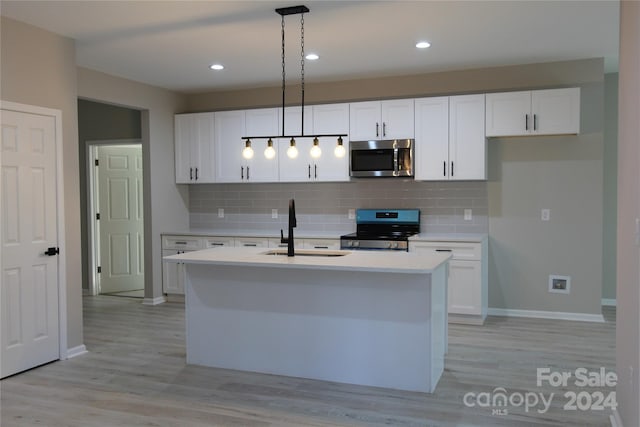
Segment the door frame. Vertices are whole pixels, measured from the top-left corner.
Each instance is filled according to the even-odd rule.
[[[68,327],[67,322],[66,254],[65,233],[64,198],[63,155],[62,120],[62,110],[0,100],[0,110],[6,110],[23,113],[45,116],[54,118],[55,128],[56,177],[56,202],[57,224],[57,246],[61,249],[57,256],[58,260],[58,275],[57,279],[58,297],[58,308],[59,314],[58,318],[59,336],[59,356],[60,360],[66,360],[69,356],[69,350],[67,347],[67,331]],[[0,174],[0,187],[2,184]]]
[[[107,140],[86,140],[87,164],[87,184],[87,229],[88,237],[87,246],[90,250],[89,259],[89,273],[88,294],[92,296],[98,295],[100,290],[100,279],[97,272],[100,258],[100,231],[99,224],[96,218],[98,203],[97,190],[98,182],[94,166],[96,158],[96,154],[98,146],[138,145],[142,148],[142,139],[111,139]],[[143,215],[143,224],[145,219]]]

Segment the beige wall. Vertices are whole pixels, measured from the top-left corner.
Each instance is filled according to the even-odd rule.
[[[82,300],[80,254],[80,231],[77,225],[80,221],[79,195],[76,72],[74,41],[17,21],[2,17],[0,22],[1,30],[0,96],[2,100],[62,110],[64,203],[65,221],[65,245],[60,249],[65,250],[66,259],[67,331],[68,349],[83,345],[82,318]]]
[[[144,170],[145,248],[145,299],[160,298],[162,295],[162,273],[160,232],[188,229],[188,191],[186,186],[179,186],[175,184],[173,115],[184,108],[184,97],[166,90],[83,68],[78,68],[78,96],[87,99],[124,106],[142,111],[142,137]]]
[[[619,111],[618,178],[618,221],[617,296],[618,308],[617,312],[616,345],[618,384],[617,389],[618,409],[624,427],[640,426],[640,344],[640,248],[636,240],[639,238],[636,223],[640,217],[640,45],[640,2],[632,1],[622,1],[620,14]]]
[[[490,307],[515,309],[572,312],[599,314],[602,294],[603,236],[603,125],[604,75],[602,58],[585,60],[500,67],[494,68],[342,82],[307,84],[305,96],[308,103],[336,102],[382,98],[392,98],[569,86],[582,86],[582,132],[580,136],[490,139],[489,144],[489,171],[488,192],[490,240]],[[254,90],[218,92],[188,96],[188,111],[207,111],[277,105],[279,101],[279,87]],[[571,275],[572,291],[570,295],[548,294],[547,287],[549,274]],[[548,223],[540,223],[539,216],[541,207],[551,208],[553,219]],[[295,104],[296,88],[292,88],[290,97]]]

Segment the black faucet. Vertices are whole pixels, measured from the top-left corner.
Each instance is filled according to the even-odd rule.
[[[285,240],[283,233],[283,231],[281,228],[281,243],[287,243],[287,256],[291,257],[295,256],[294,249],[294,237],[293,228],[297,226],[296,216],[295,211],[295,204],[294,199],[290,199],[289,204],[288,229],[288,236]]]

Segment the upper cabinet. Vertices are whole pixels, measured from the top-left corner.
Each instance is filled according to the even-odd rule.
[[[302,123],[304,123],[304,133],[307,134],[311,133],[313,121],[312,112],[312,106],[305,106],[304,111],[304,118],[302,115],[302,110],[301,106],[293,106],[284,108],[284,116],[285,120],[284,124],[285,128],[284,135],[302,135]],[[280,121],[277,128],[279,130],[279,134],[282,134],[282,125],[281,121],[282,119],[280,116]]]
[[[557,134],[579,134],[580,116],[580,88],[569,88],[567,89],[556,89],[486,94],[486,133],[487,137],[498,136],[552,135]]]
[[[416,157],[415,180],[486,180],[486,141],[484,129],[485,103],[484,95],[479,95],[469,95],[416,99],[415,103],[416,143],[415,153]]]
[[[175,115],[174,121],[175,137],[175,165],[176,183],[213,183],[215,178],[214,169],[214,113],[196,113],[194,114],[183,114]]]
[[[398,100],[359,102],[350,104],[350,123],[349,136],[352,141],[384,139],[405,139],[414,137],[414,99]]]
[[[313,133],[318,135],[327,134],[349,134],[349,104],[345,103],[333,104],[315,105],[312,110],[313,122]]]
[[[289,140],[280,139],[279,148],[280,182],[314,182],[345,181],[349,181],[348,154],[340,158],[335,156],[333,151],[336,145],[336,138],[330,137],[323,137],[319,138],[319,145],[322,151],[321,156],[317,158],[313,158],[310,153],[313,143],[313,137],[296,138],[296,146],[298,150],[298,156],[292,159],[287,156],[287,150],[290,145]],[[345,139],[344,145],[348,146],[348,140]]]

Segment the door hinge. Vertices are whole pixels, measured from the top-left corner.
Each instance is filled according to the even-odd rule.
[[[95,159],[95,166],[99,166],[99,159]]]
[[[100,213],[97,213],[96,216],[96,220],[100,220]]]
[[[97,273],[101,273],[101,266],[98,266],[97,269]]]

